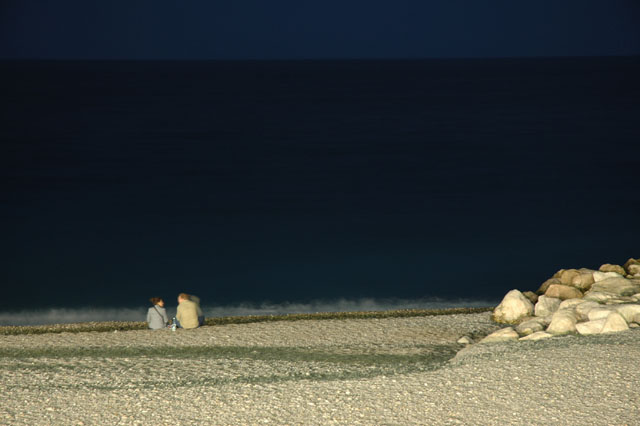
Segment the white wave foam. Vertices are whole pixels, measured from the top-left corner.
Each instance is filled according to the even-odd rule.
[[[14,312],[4,312],[0,313],[0,325],[39,325],[107,321],[145,321],[147,308],[86,308],[57,308],[37,310],[25,310]]]
[[[496,306],[500,301],[463,299],[452,300],[428,299],[407,300],[403,299],[366,299],[350,300],[342,299],[331,301],[314,301],[307,303],[286,302],[282,303],[242,303],[234,305],[209,307],[202,306],[206,317],[244,316],[251,315],[273,315],[299,313],[379,311],[409,309],[441,309],[467,307],[477,307]],[[25,310],[14,312],[0,312],[0,325],[37,325],[108,321],[145,321],[148,307],[132,308],[96,308],[82,307],[80,308],[55,308],[39,310]],[[175,307],[168,307],[167,312],[170,317],[175,316]]]
[[[235,316],[258,315],[271,315],[301,313],[381,311],[408,309],[441,309],[461,307],[476,307],[495,306],[499,302],[483,300],[468,300],[462,299],[456,300],[434,299],[405,300],[401,299],[366,299],[352,300],[341,299],[333,301],[315,301],[308,303],[297,303],[289,302],[281,303],[241,304],[233,306],[222,306],[206,309],[205,313],[210,317]]]

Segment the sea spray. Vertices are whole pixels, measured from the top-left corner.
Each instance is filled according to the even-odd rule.
[[[362,312],[419,309],[474,308],[479,307],[496,306],[500,300],[461,299],[451,300],[436,298],[412,299],[382,299],[365,298],[353,300],[344,299],[332,300],[318,300],[305,303],[290,302],[286,303],[242,303],[224,306],[207,305],[203,299],[203,308],[206,318],[299,314],[306,314],[322,312]],[[144,321],[147,307],[131,308],[109,308],[79,307],[77,308],[56,308],[36,310],[25,310],[13,312],[0,312],[0,326],[18,326],[96,322],[125,321]],[[170,316],[175,314],[175,308],[168,306],[167,310]]]

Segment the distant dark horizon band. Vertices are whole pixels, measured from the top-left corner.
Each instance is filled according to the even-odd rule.
[[[48,58],[0,58],[0,62],[79,62],[123,62],[127,63],[148,62],[211,63],[249,63],[256,62],[260,63],[315,62],[396,62],[447,61],[486,61],[533,60],[569,60],[578,59],[591,60],[598,59],[635,58],[640,57],[640,53],[633,53],[614,54],[582,55],[524,55],[502,56],[426,56],[404,57],[381,57],[373,56],[351,57],[325,57],[291,58],[285,57],[277,58],[233,58],[229,59],[219,58],[176,58],[166,57],[135,59],[127,58],[103,58],[99,57],[93,58],[78,58],[70,57]]]
[[[4,118],[0,131],[0,258],[4,291],[0,310],[142,306],[153,295],[171,303],[180,292],[197,294],[208,306],[233,306],[243,302],[304,303],[319,300],[462,298],[493,301],[511,289],[534,290],[560,268],[590,268],[638,257],[640,152],[640,57],[483,60],[259,62],[0,62],[0,115]]]

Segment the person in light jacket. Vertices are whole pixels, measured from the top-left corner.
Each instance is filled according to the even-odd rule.
[[[181,328],[188,329],[196,328],[199,326],[197,306],[194,302],[190,300],[190,296],[185,293],[180,293],[178,297],[178,304],[176,317],[177,321],[177,326]]]
[[[165,307],[164,306],[164,301],[160,298],[156,297],[152,297],[150,300],[153,306],[148,309],[147,318],[147,322],[150,329],[156,330],[165,328],[169,322]]]

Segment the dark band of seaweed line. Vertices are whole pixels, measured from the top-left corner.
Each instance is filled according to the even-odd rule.
[[[294,314],[236,316],[207,318],[205,322],[206,326],[234,324],[244,324],[260,322],[287,321],[312,320],[359,319],[394,318],[428,316],[481,313],[491,311],[495,307],[478,307],[472,308],[426,309],[416,309],[381,311],[344,312],[306,313]],[[147,330],[147,322],[129,322],[113,321],[111,322],[91,322],[34,326],[0,326],[0,335],[13,335],[58,333],[69,332],[73,333],[82,332],[106,332],[136,330]]]

